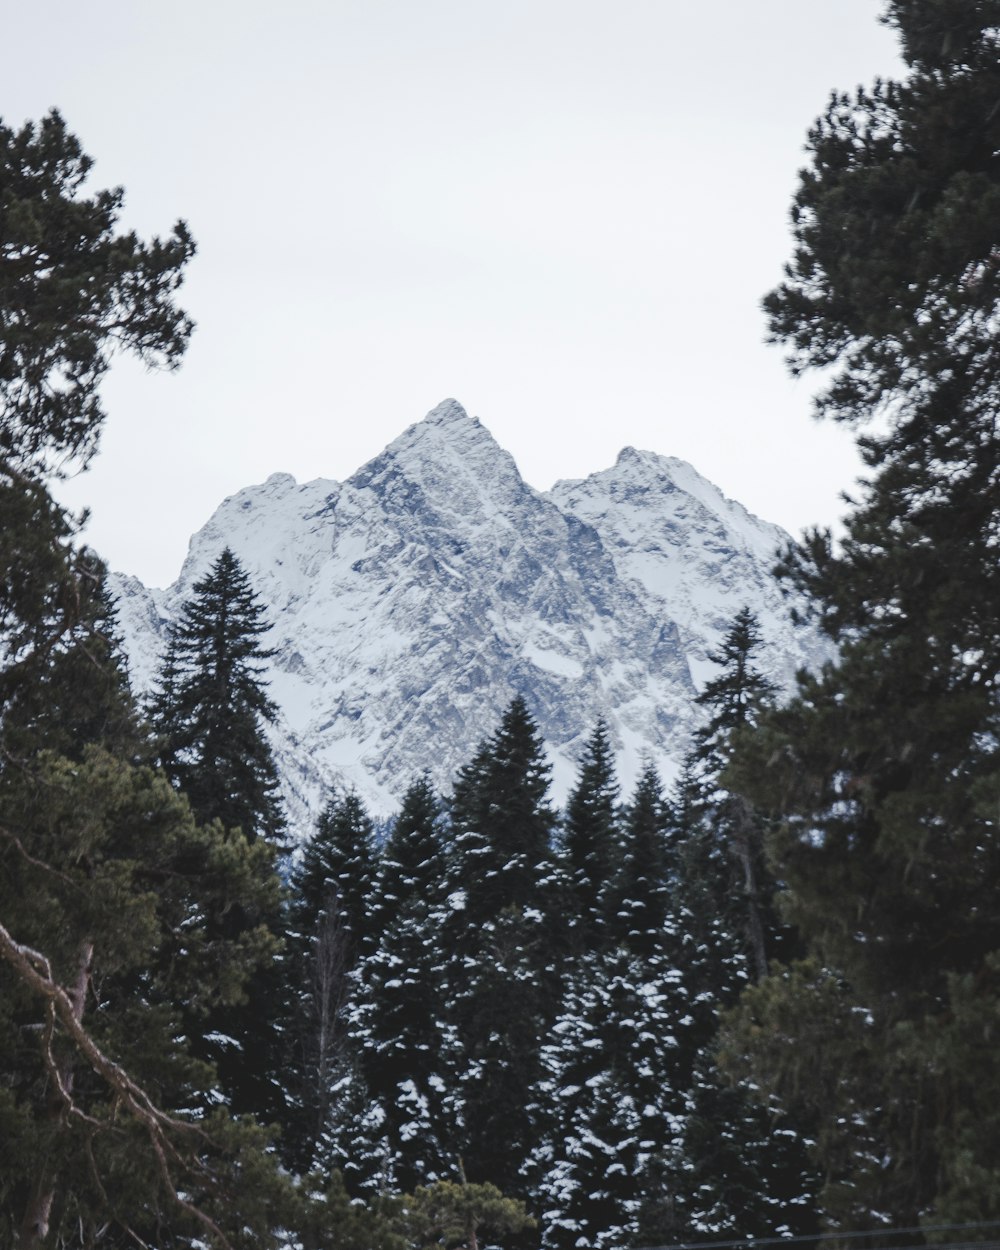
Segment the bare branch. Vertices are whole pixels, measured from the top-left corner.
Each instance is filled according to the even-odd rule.
[[[169,1153],[179,1164],[185,1164],[168,1136],[169,1132],[200,1136],[206,1141],[210,1140],[199,1126],[174,1118],[157,1107],[142,1087],[100,1049],[81,1022],[79,985],[70,992],[54,980],[49,962],[41,953],[16,941],[4,925],[0,923],[0,955],[13,969],[23,983],[47,1001],[49,1022],[46,1027],[44,1048],[46,1067],[54,1079],[58,1093],[68,1112],[99,1128],[104,1126],[76,1108],[52,1053],[51,1046],[56,1020],[60,1023],[86,1061],[116,1094],[119,1101],[145,1129],[165,1183],[173,1201],[212,1233],[226,1250],[232,1250],[231,1244],[214,1220],[192,1203],[181,1197],[171,1173],[167,1158]]]

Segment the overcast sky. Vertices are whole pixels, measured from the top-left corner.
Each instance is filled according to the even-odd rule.
[[[184,217],[199,244],[181,299],[199,325],[181,370],[151,375],[119,359],[103,388],[109,416],[98,460],[62,497],[93,509],[89,537],[114,566],[161,587],[176,578],[189,538],[227,494],[276,472],[343,479],[447,395],[480,417],[537,488],[609,466],[625,444],[682,457],[757,514],[793,529],[834,520],[857,468],[849,433],[814,423],[809,404],[812,382],[787,379],[779,348],[765,346],[760,297],[779,280],[789,252],[788,211],[808,127],[832,90],[900,72],[892,34],[877,24],[877,0],[491,0],[172,1],[41,0],[6,8],[0,117],[15,125],[57,106],[96,162],[92,186],[125,185],[126,224],[152,235]]]

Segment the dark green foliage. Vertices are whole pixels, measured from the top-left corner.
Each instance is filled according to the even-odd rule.
[[[429,1186],[417,1187],[413,1194],[404,1196],[401,1222],[405,1228],[411,1244],[416,1247],[438,1246],[443,1250],[469,1250],[478,1245],[480,1235],[492,1242],[534,1227],[536,1222],[525,1212],[524,1203],[505,1197],[497,1187],[490,1184],[474,1184],[442,1181]]]
[[[199,830],[164,779],[97,746],[78,744],[73,761],[43,751],[6,764],[0,773],[0,918],[21,945],[45,953],[55,980],[71,989],[87,1034],[113,1059],[122,1060],[160,1105],[191,1107],[212,1077],[181,1041],[180,1003],[194,1016],[239,996],[249,968],[270,951],[270,936],[262,929],[248,929],[230,941],[220,941],[209,920],[223,900],[239,899],[247,909],[274,904],[263,896],[252,849],[225,841],[218,829]],[[53,1096],[43,999],[9,967],[1,965],[0,1052],[3,1056],[8,1162],[0,1182],[0,1208],[15,1222],[48,1206],[52,1227],[96,1229],[110,1217],[152,1237],[162,1227],[197,1226],[181,1212],[161,1173],[149,1134],[58,1028],[52,1041],[51,1063],[82,1118]],[[204,1191],[208,1210],[240,1205],[239,1172],[225,1139],[235,1131],[220,1122],[220,1133],[202,1140],[183,1128],[167,1128],[177,1154],[171,1174],[188,1192],[203,1187],[202,1160],[213,1159],[213,1191]]]
[[[693,759],[698,764],[702,777],[718,785],[732,752],[734,735],[757,722],[761,709],[774,701],[775,686],[756,665],[756,654],[762,641],[758,621],[749,608],[745,607],[737,613],[718,650],[709,653],[708,659],[720,670],[707,683],[695,702],[706,711],[706,722],[696,731]]]
[[[905,421],[918,414],[932,427],[959,392],[971,398],[975,389],[988,408],[996,361],[989,314],[997,299],[996,230],[1000,177],[995,155],[1000,137],[1000,116],[995,108],[1000,75],[997,53],[997,4],[952,0],[923,0],[889,5],[890,21],[899,31],[914,70],[902,82],[881,82],[852,96],[836,94],[809,134],[810,167],[803,171],[792,214],[797,246],[786,281],[765,300],[773,338],[790,346],[795,369],[836,364],[840,369],[820,400],[821,410],[844,420],[865,421],[889,400],[902,402],[897,415]]]
[[[303,1250],[409,1250],[411,1242],[401,1229],[406,1227],[405,1214],[399,1201],[383,1195],[369,1207],[350,1198],[339,1174],[334,1173],[327,1181],[319,1173],[305,1177],[298,1196],[299,1202],[285,1226],[295,1230]]]
[[[330,798],[291,876],[283,964],[284,971],[282,1023],[283,1055],[280,1080],[289,1100],[283,1115],[283,1152],[288,1164],[301,1173],[316,1162],[319,1144],[328,1130],[335,1085],[345,1077],[347,1012],[352,973],[358,962],[363,942],[371,931],[371,902],[374,847],[372,823],[358,795],[352,792]]]
[[[839,649],[838,663],[800,682],[799,696],[741,745],[732,781],[763,810],[780,814],[769,837],[770,858],[786,885],[785,913],[800,929],[813,959],[775,973],[748,995],[731,1028],[728,1062],[814,1124],[827,1218],[859,1226],[873,1216],[897,1223],[997,1218],[998,1122],[976,1109],[998,1104],[997,1084],[981,1064],[984,1022],[998,1011],[997,963],[1000,940],[996,673],[1000,667],[1000,589],[997,558],[1000,373],[996,331],[1000,188],[1000,68],[996,3],[920,0],[888,5],[911,70],[904,80],[834,101],[811,135],[812,162],[802,179],[795,210],[798,247],[787,282],[767,299],[774,336],[789,344],[797,368],[837,366],[820,410],[859,425],[882,413],[882,424],[858,438],[869,469],[839,546],[817,533],[787,554],[783,568],[794,584],[815,597],[817,618]]]
[[[122,189],[98,191],[88,198],[81,192],[93,164],[55,110],[37,124],[27,123],[19,131],[0,123],[0,457],[13,471],[50,470],[69,461],[86,462],[95,450],[103,415],[97,391],[113,351],[125,349],[150,365],[176,365],[186,347],[193,324],[172,302],[195,246],[183,222],[178,222],[169,238],[145,243],[133,233],[119,234],[115,229],[123,200]]]
[[[441,934],[447,956],[445,972],[448,999],[449,1069],[445,1076],[447,1109],[455,1126],[454,1138],[471,1181],[494,1183],[510,1195],[524,1192],[518,1169],[530,1146],[530,1122],[526,1108],[527,1092],[538,1075],[538,1042],[555,1007],[551,992],[555,972],[550,952],[547,903],[553,894],[553,869],[550,837],[555,821],[547,802],[548,773],[541,738],[522,698],[514,698],[497,731],[458,776],[452,806],[452,857]]]
[[[712,1050],[698,1056],[688,1093],[688,1108],[679,1145],[680,1166],[668,1178],[673,1240],[697,1241],[706,1239],[809,1235],[820,1231],[815,1199],[820,1179],[808,1153],[801,1123],[784,1112],[779,1103],[764,1106],[751,1088],[731,1085],[720,1076]]]
[[[278,1244],[278,1228],[300,1233],[304,1250],[402,1250],[383,1216],[350,1203],[336,1182],[299,1189],[280,1172],[264,1131],[221,1108],[212,1066],[194,1056],[191,1038],[215,1011],[238,1004],[255,969],[272,956],[276,943],[262,917],[275,915],[280,894],[268,842],[234,835],[217,822],[196,825],[187,802],[148,764],[152,753],[130,695],[99,560],[75,542],[79,524],[50,499],[46,475],[93,454],[102,417],[96,389],[113,349],[131,350],[148,364],[176,364],[192,326],[170,301],[193,246],[182,225],[166,243],[113,235],[121,191],[79,195],[90,164],[56,113],[16,133],[0,125],[0,689],[0,1242],[27,1250],[56,1246],[206,1246],[264,1250]]]
[[[161,755],[168,774],[187,796],[199,821],[220,820],[226,828],[239,829],[250,842],[259,835],[278,843],[284,833],[284,819],[277,796],[278,780],[272,755],[262,725],[274,719],[275,707],[267,695],[262,668],[271,654],[259,640],[270,627],[244,568],[227,547],[199,582],[170,631],[163,681],[148,706],[151,720],[162,741]]]
[[[708,656],[720,671],[705,685],[696,702],[707,711],[706,722],[696,731],[690,760],[701,791],[700,830],[694,830],[695,846],[688,848],[689,865],[693,854],[701,859],[703,868],[719,869],[722,858],[728,858],[730,866],[727,891],[719,880],[716,894],[718,911],[728,912],[732,900],[742,928],[750,965],[757,980],[766,975],[769,958],[787,937],[775,916],[772,898],[775,889],[763,861],[762,821],[746,794],[732,787],[726,771],[740,736],[756,725],[764,708],[773,701],[774,686],[757,667],[755,654],[762,642],[756,617],[747,607],[736,615],[719,649]],[[710,845],[715,841],[722,855]]]
[[[566,869],[570,915],[566,918],[574,923],[574,941],[579,952],[597,950],[603,943],[609,884],[619,863],[619,832],[616,812],[618,793],[612,749],[606,724],[601,720],[595,728],[579,764],[577,782],[569,797],[563,822],[562,847]]]
[[[448,1035],[445,1053],[445,1111],[453,1128],[451,1139],[471,1181],[496,1184],[507,1193],[525,1196],[525,1183],[520,1171],[533,1141],[532,1119],[528,1107],[528,1094],[539,1075],[539,1045],[550,1023],[554,1009],[542,969],[545,958],[543,916],[533,909],[525,911],[510,907],[495,918],[477,924],[475,916],[466,917],[465,937],[457,947],[449,947],[450,959],[446,969]]]
[[[369,1098],[381,1109],[380,1134],[384,1158],[389,1161],[394,1188],[406,1190],[454,1172],[455,1163],[449,1129],[442,1108],[444,1089],[441,1054],[445,1042],[444,959],[439,937],[446,867],[439,826],[440,806],[426,775],[410,785],[383,852],[375,892],[380,944],[362,964],[358,997],[351,1028],[357,1038],[361,1070]]]
[[[661,930],[659,944],[639,957],[620,949],[583,958],[568,970],[559,1014],[541,1046],[541,1073],[534,1090],[535,1139],[529,1165],[543,1215],[543,1245],[558,1250],[584,1245],[601,1248],[660,1243],[676,1230],[657,1217],[657,1204],[673,1204],[664,1171],[675,1164],[675,1144],[684,1124],[685,1100],[684,1050],[679,1041],[690,1006],[685,985],[668,951],[673,935]]]
[[[38,663],[28,682],[22,669],[18,675],[7,669],[10,695],[4,718],[5,749],[16,757],[43,747],[68,758],[77,758],[85,744],[99,743],[115,753],[150,760],[151,748],[141,732],[116,631],[115,612],[105,588],[105,567],[93,553],[83,549],[74,556],[75,584],[73,619],[65,622],[59,638],[46,648],[44,663]]]
[[[514,697],[493,737],[485,743],[471,764],[459,771],[452,798],[451,819],[455,832],[472,832],[484,839],[484,856],[476,874],[465,874],[468,910],[481,917],[494,917],[507,906],[525,907],[538,903],[539,882],[551,860],[550,840],[556,819],[547,801],[550,770],[545,758],[542,741],[523,697]]]
[[[455,1159],[448,1154],[448,1131],[443,1111],[442,1048],[444,1043],[443,958],[439,935],[446,870],[439,823],[440,806],[426,775],[410,785],[383,850],[369,902],[370,935],[358,967],[353,996],[341,1019],[347,1028],[343,1046],[350,1056],[341,1066],[335,1124],[329,1125],[326,1137],[332,1157],[340,1163],[353,1191],[378,1192],[386,1186],[398,1191],[453,1172]]]
[[[229,833],[253,845],[259,838],[269,853],[261,858],[261,871],[275,879],[274,855],[285,829],[275,764],[262,726],[275,715],[261,672],[270,654],[259,641],[269,627],[248,576],[228,547],[218,556],[171,627],[163,679],[147,710],[158,739],[160,760],[171,781],[185,794],[199,823],[217,822]],[[214,1013],[196,1032],[199,1053],[216,1067],[224,1093],[237,1110],[269,1120],[283,1117],[285,1096],[279,1071],[283,1065],[277,1028],[276,1000],[281,986],[280,971],[260,969],[247,986],[245,1000]],[[268,914],[249,912],[239,905],[225,905],[212,920],[219,936],[229,938],[262,923],[277,935],[282,918],[277,906]]]
[[[619,851],[619,863],[613,886],[608,892],[609,903],[607,928],[613,941],[637,955],[646,955],[661,947],[669,916],[672,910],[668,877],[668,852],[666,836],[666,815],[659,776],[652,764],[647,764],[640,777],[631,802],[626,809]]]
[[[353,968],[362,949],[374,931],[372,907],[373,883],[376,870],[376,853],[372,820],[356,792],[348,791],[330,798],[318,819],[314,835],[304,847],[301,860],[292,875],[291,926],[296,933],[308,936],[321,913],[336,911],[344,933],[346,968]]]

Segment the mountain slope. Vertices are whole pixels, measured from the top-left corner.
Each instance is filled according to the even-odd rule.
[[[165,592],[147,590],[133,578],[116,577],[120,619],[136,685],[146,689],[155,677],[164,628],[222,547],[230,546],[250,573],[275,625],[267,642],[277,650],[269,680],[282,715],[273,736],[293,825],[305,829],[331,783],[353,785],[377,812],[389,812],[415,774],[426,768],[441,788],[494,726],[515,692],[526,696],[553,756],[557,792],[564,793],[572,778],[577,750],[600,714],[611,726],[627,787],[648,750],[669,769],[686,747],[696,678],[704,669],[706,654],[744,602],[760,613],[765,635],[777,638],[768,663],[779,680],[813,654],[812,639],[783,622],[784,609],[768,572],[772,547],[785,536],[727,501],[683,462],[625,449],[614,468],[543,494],[524,484],[510,455],[454,401],[448,399],[343,483],[321,479],[301,485],[282,473],[229,497],[193,539],[178,581]]]

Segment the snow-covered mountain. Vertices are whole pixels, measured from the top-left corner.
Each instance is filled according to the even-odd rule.
[[[271,692],[282,713],[272,735],[293,826],[304,832],[332,784],[354,786],[376,812],[389,813],[414,775],[427,767],[442,789],[495,726],[515,692],[525,695],[550,749],[557,796],[566,794],[581,745],[600,715],[610,724],[626,789],[647,752],[670,774],[686,747],[698,687],[712,667],[706,658],[744,603],[758,613],[768,644],[763,664],[782,685],[821,653],[814,635],[789,624],[786,605],[770,574],[775,549],[788,536],[729,500],[685,462],[627,448],[612,468],[541,494],[524,483],[511,456],[455,400],[446,400],[343,483],[321,479],[301,485],[284,473],[228,497],[193,539],[178,579],[167,591],[148,590],[133,577],[114,576],[120,619],[136,687],[146,690],[156,676],[165,627],[224,546],[229,546],[248,570],[273,622]]]

